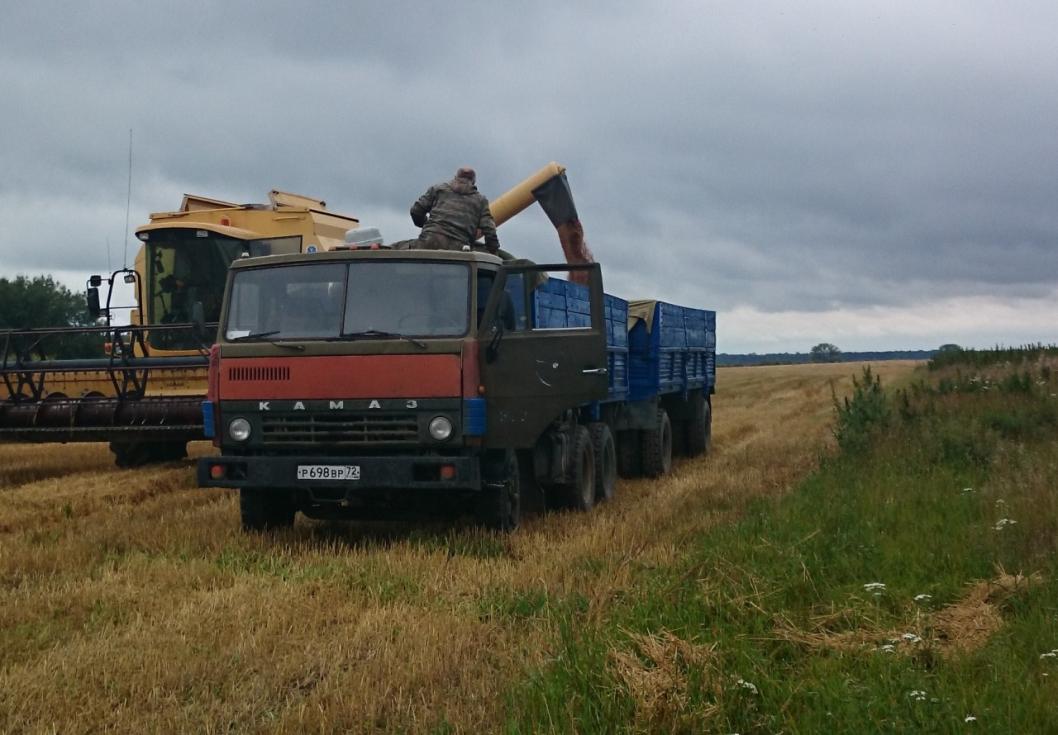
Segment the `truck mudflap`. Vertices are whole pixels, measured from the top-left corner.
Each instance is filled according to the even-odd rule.
[[[197,471],[199,487],[302,489],[306,490],[343,488],[354,495],[359,490],[395,489],[479,491],[482,487],[480,463],[476,456],[388,455],[365,457],[308,456],[227,456],[200,458]]]

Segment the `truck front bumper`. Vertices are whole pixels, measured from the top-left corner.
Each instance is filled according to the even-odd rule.
[[[355,494],[357,490],[395,489],[422,490],[480,490],[482,486],[479,460],[474,456],[442,456],[397,455],[362,457],[308,456],[225,456],[202,458],[198,461],[197,472],[199,487],[302,489],[343,488]],[[356,468],[355,479],[299,479],[299,467]]]

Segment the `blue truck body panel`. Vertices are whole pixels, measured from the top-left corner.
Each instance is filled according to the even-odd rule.
[[[703,388],[707,394],[713,392],[715,385],[715,312],[655,301],[651,330],[644,320],[634,318],[629,325],[629,302],[606,293],[605,298],[605,321],[609,385],[608,401],[640,401],[664,394]],[[531,327],[538,329],[590,327],[590,300],[587,286],[552,277],[533,291]]]

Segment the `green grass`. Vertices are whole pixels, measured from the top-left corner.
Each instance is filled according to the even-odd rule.
[[[638,570],[634,586],[599,621],[564,599],[499,600],[493,610],[515,616],[546,615],[554,632],[553,658],[510,694],[510,732],[876,732],[1058,732],[1058,657],[1040,656],[1058,648],[1058,584],[1055,559],[1058,542],[1058,400],[1044,349],[1021,352],[1005,350],[1000,361],[962,350],[963,361],[936,366],[928,378],[898,393],[887,393],[868,371],[860,378],[850,401],[836,404],[835,432],[841,451],[782,500],[757,502],[737,524],[705,532],[688,542],[681,559],[672,566]],[[1041,582],[996,604],[1004,620],[998,631],[961,653],[949,653],[937,635],[936,612],[963,599],[970,583],[995,577],[998,569],[1042,576]],[[671,645],[665,655],[651,655],[642,636],[663,640],[669,634],[696,647],[692,653]],[[615,663],[628,653],[642,680],[637,683]],[[856,635],[860,645],[808,645],[805,640],[834,640]],[[903,641],[903,634],[922,637],[921,643]],[[895,653],[885,650],[892,637],[898,642]]]

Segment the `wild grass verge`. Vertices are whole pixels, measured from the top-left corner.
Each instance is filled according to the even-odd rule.
[[[874,732],[965,732],[973,728],[996,732],[1058,732],[1058,585],[1055,554],[1058,543],[1058,390],[1045,351],[1005,351],[1000,362],[962,351],[964,359],[933,366],[928,378],[896,393],[884,391],[876,376],[865,370],[848,402],[836,402],[835,434],[840,450],[788,496],[755,501],[740,522],[692,535],[672,563],[636,568],[634,584],[599,617],[558,600],[536,600],[534,613],[549,616],[553,656],[509,693],[509,732]]]

